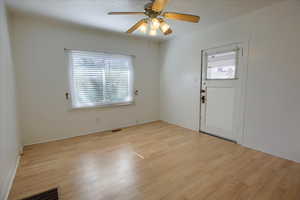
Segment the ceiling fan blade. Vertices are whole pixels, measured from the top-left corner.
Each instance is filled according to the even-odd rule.
[[[108,15],[143,15],[146,13],[142,12],[109,12]]]
[[[126,33],[131,33],[138,29],[139,27],[148,22],[147,21],[146,19],[143,19],[139,21],[128,30],[127,31]]]
[[[153,2],[152,9],[153,10],[157,12],[161,12],[163,9],[164,11],[164,9],[169,1],[170,0],[156,0]]]
[[[185,21],[189,22],[198,23],[200,19],[200,17],[198,16],[186,14],[171,12],[165,12],[164,14],[163,12],[163,17],[168,18],[166,19],[171,19]]]

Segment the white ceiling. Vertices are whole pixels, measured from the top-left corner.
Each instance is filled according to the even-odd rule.
[[[7,4],[12,11],[44,16],[60,20],[68,21],[74,23],[90,26],[94,28],[104,29],[109,31],[124,32],[144,16],[116,16],[106,15],[110,11],[143,11],[144,4],[150,2],[150,0],[7,0]],[[209,26],[252,11],[272,4],[283,0],[171,0],[166,9],[166,10],[199,15],[201,18],[200,24],[196,24],[177,21],[168,20],[176,36],[186,34],[190,31],[207,28]],[[167,37],[161,36],[159,38],[167,39]]]

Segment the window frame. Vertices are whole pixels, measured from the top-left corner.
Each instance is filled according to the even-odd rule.
[[[109,108],[125,106],[135,105],[135,63],[134,65],[136,56],[113,52],[101,51],[90,50],[72,49],[66,49],[65,47],[64,52],[68,68],[68,91],[67,95],[68,105],[69,110],[91,109],[99,108]],[[132,65],[131,77],[132,75],[131,83],[132,87],[130,93],[131,91],[132,100],[127,102],[115,103],[101,104],[97,104],[90,106],[85,105],[85,106],[76,107],[73,103],[74,95],[73,90],[74,92],[73,77],[73,63],[71,55],[72,50],[73,51],[78,51],[96,53],[102,53],[116,55],[122,55],[126,56],[131,57]]]
[[[241,55],[240,54],[242,50],[238,45],[234,44],[233,45],[229,45],[221,47],[210,49],[208,49],[204,50],[204,57],[203,61],[204,61],[203,65],[205,72],[206,70],[206,75],[204,78],[204,80],[209,81],[215,81],[213,80],[223,81],[238,80],[239,78],[239,72],[238,74],[239,69],[240,59]],[[219,54],[228,52],[232,52],[235,51],[236,53],[235,67],[235,71],[234,78],[226,79],[219,78],[209,79],[207,77],[208,59],[208,56],[215,54]]]

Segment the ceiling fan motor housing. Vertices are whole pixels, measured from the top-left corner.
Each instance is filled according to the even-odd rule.
[[[149,2],[151,3],[148,3],[144,6],[145,14],[151,18],[155,18],[159,16],[161,13],[162,12],[157,12],[152,9],[153,2]],[[155,0],[151,0],[153,1]]]

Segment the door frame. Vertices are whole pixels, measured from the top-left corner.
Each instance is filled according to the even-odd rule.
[[[248,66],[249,48],[249,42],[251,41],[247,40],[249,41],[243,41],[227,43],[219,45],[216,45],[212,47],[205,48],[201,50],[201,58],[200,79],[200,86],[199,97],[200,97],[198,102],[199,104],[199,133],[201,133],[209,135],[226,140],[232,142],[243,145],[244,141],[245,123],[246,99],[247,93]],[[225,48],[229,46],[233,46],[234,45],[239,45],[241,49],[241,56],[242,54],[240,66],[241,64],[243,67],[236,70],[240,70],[240,74],[239,78],[241,79],[240,85],[241,83],[240,90],[239,105],[237,117],[238,120],[237,135],[236,141],[232,141],[232,140],[215,135],[201,130],[201,94],[203,78],[202,75],[204,65],[204,61],[203,57],[205,51],[212,50],[219,48]]]

